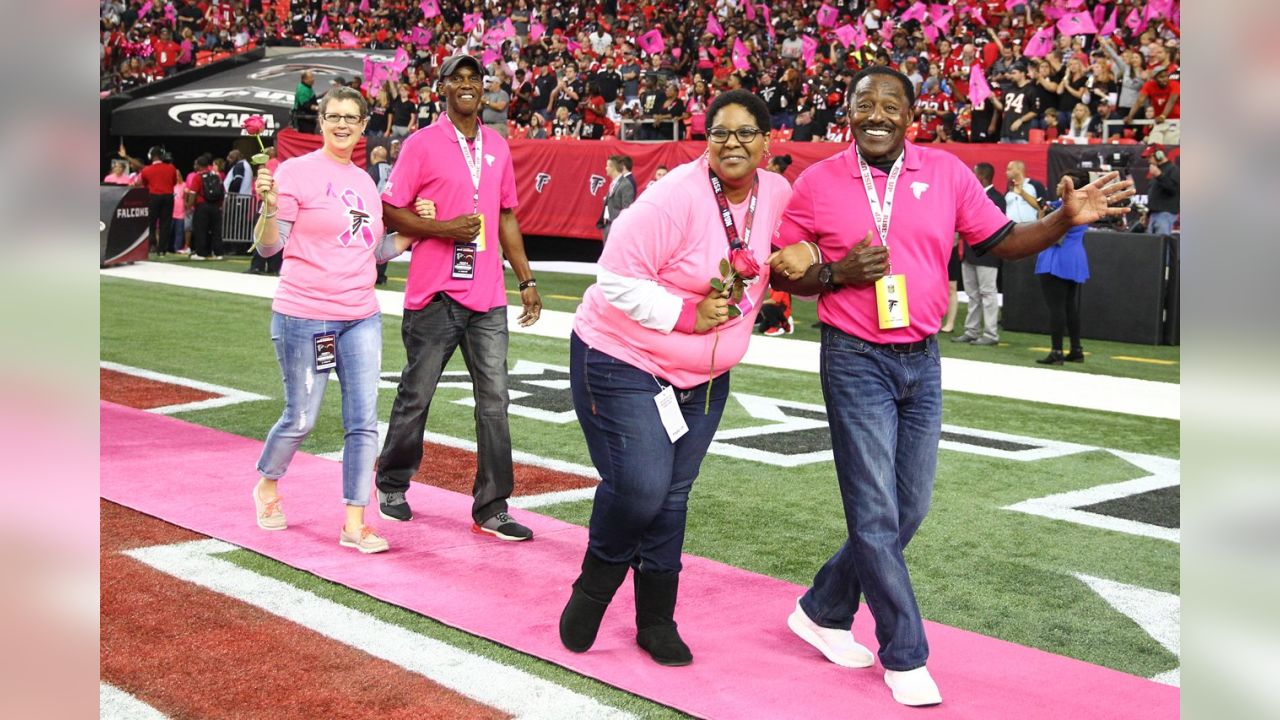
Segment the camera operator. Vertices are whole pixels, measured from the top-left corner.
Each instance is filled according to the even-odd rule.
[[[1162,145],[1151,145],[1143,151],[1142,156],[1150,158],[1148,198],[1149,213],[1146,230],[1150,234],[1165,235],[1172,234],[1175,221],[1180,211],[1180,172],[1178,166],[1171,161]]]

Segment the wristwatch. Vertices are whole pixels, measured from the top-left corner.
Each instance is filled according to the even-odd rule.
[[[521,292],[529,288],[537,286],[536,279],[532,278],[520,282],[518,286]]]
[[[824,291],[833,291],[837,289],[837,285],[834,281],[833,272],[833,268],[831,263],[825,263],[820,266],[817,277],[822,286]]]

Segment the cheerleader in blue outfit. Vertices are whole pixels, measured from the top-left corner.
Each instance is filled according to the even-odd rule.
[[[1059,242],[1043,251],[1037,256],[1035,272],[1040,278],[1043,293],[1049,309],[1052,348],[1048,355],[1035,362],[1046,365],[1061,365],[1065,362],[1084,362],[1080,333],[1080,287],[1089,277],[1088,261],[1082,239],[1089,227],[1082,225],[1071,228]],[[1090,181],[1085,171],[1074,170],[1067,172],[1077,187],[1081,187]],[[1070,336],[1070,353],[1063,354],[1063,334]],[[1055,200],[1047,206],[1047,212],[1061,207],[1061,200]]]

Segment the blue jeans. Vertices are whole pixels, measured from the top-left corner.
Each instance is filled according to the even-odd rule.
[[[602,561],[628,564],[647,573],[674,573],[680,571],[689,492],[719,424],[730,388],[728,372],[713,381],[709,413],[705,411],[707,382],[687,390],[673,389],[689,431],[672,444],[661,421],[653,398],[668,384],[625,362],[587,346],[576,334],[571,335],[570,358],[572,399],[593,463],[603,478],[596,492],[590,521],[588,551]]]
[[[366,506],[369,500],[374,462],[377,451],[377,398],[382,346],[381,317],[379,313],[360,320],[344,321],[310,320],[272,313],[271,335],[283,376],[285,405],[281,416],[269,433],[257,466],[258,472],[264,477],[278,479],[284,475],[297,449],[313,429],[320,410],[330,371],[315,371],[315,334],[336,332],[337,373],[341,386],[344,437],[343,460],[343,498],[347,505]]]
[[[1171,212],[1157,212],[1149,214],[1147,229],[1148,234],[1167,235],[1172,234],[1173,230],[1173,226],[1177,215]]]
[[[473,385],[477,444],[477,469],[473,489],[473,519],[479,524],[508,509],[507,501],[514,488],[512,449],[508,419],[509,398],[507,362],[509,340],[506,304],[483,313],[471,310],[440,292],[421,310],[405,310],[402,326],[402,338],[407,356],[389,421],[388,433],[379,459],[377,486],[384,493],[407,491],[422,462],[423,441],[430,405],[444,370],[456,350],[460,348]]]
[[[835,463],[849,539],[822,567],[799,604],[819,626],[848,630],[863,594],[875,620],[880,659],[886,670],[905,671],[925,665],[928,655],[927,642],[903,552],[928,511],[934,480],[941,423],[940,361],[936,338],[930,338],[924,351],[903,354],[868,342],[824,325],[821,349],[821,376],[832,436]]]

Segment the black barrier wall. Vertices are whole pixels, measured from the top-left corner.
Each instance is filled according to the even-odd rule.
[[[1081,331],[1084,338],[1156,345],[1177,342],[1177,239],[1172,237],[1105,231],[1090,231],[1085,234],[1084,243],[1090,270],[1090,278],[1081,288]],[[1002,326],[1009,331],[1049,334],[1048,313],[1033,258],[1004,263]],[[1175,330],[1169,333],[1170,322]]]
[[[142,188],[102,186],[100,190],[100,265],[104,266],[129,262],[147,260],[149,216],[148,212],[149,194]]]

